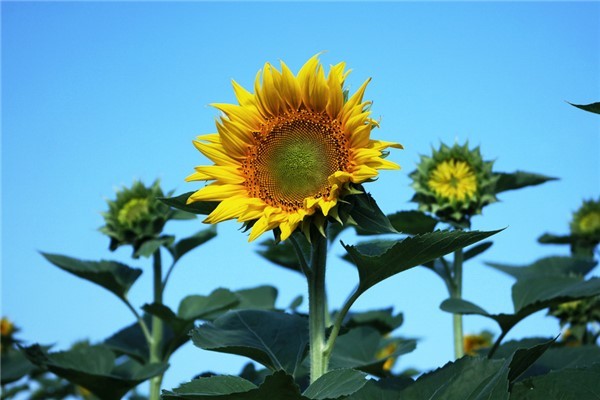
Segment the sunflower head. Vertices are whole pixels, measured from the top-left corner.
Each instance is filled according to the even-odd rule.
[[[15,331],[15,327],[13,323],[8,318],[4,317],[2,317],[0,321],[0,335],[3,337],[11,337]]]
[[[105,224],[99,230],[111,238],[110,249],[114,250],[122,245],[132,245],[135,251],[146,241],[158,237],[161,233],[166,222],[171,214],[171,209],[157,198],[165,197],[158,181],[147,187],[141,181],[137,181],[129,188],[124,187],[117,192],[115,200],[107,200],[109,210],[103,213]]]
[[[188,177],[187,181],[206,181],[211,182],[188,197],[188,203],[200,201],[216,201],[221,203],[203,222],[214,223],[235,218],[251,230],[249,240],[254,240],[267,230],[275,230],[277,239],[286,240],[299,226],[306,234],[314,224],[322,231],[327,217],[339,219],[337,212],[338,200],[357,191],[353,186],[376,178],[379,169],[399,169],[398,165],[385,159],[385,149],[390,147],[401,148],[398,144],[370,139],[371,130],[379,124],[370,117],[370,102],[363,99],[368,80],[351,96],[345,95],[344,84],[349,72],[343,63],[331,66],[327,74],[316,55],[308,60],[295,76],[282,61],[280,71],[268,63],[257,73],[253,94],[233,81],[237,104],[212,104],[223,113],[216,122],[217,133],[200,136],[194,142],[195,147],[214,164],[196,167],[196,172]]]
[[[573,218],[571,224],[571,233],[578,236],[584,237],[596,242],[600,242],[600,200],[595,201],[593,200],[583,201],[582,206],[573,214]]]
[[[473,334],[465,335],[463,339],[463,343],[464,353],[471,356],[476,356],[478,350],[490,347],[492,344],[493,334],[488,331],[484,331],[479,334]]]
[[[396,362],[396,357],[389,357],[395,353],[398,347],[397,342],[392,341],[387,344],[376,353],[376,359],[382,359],[387,358],[382,367],[383,371],[387,372],[391,371]]]
[[[412,200],[418,203],[420,211],[431,212],[445,222],[468,226],[471,216],[481,213],[482,208],[486,205],[497,201],[494,190],[497,179],[492,173],[493,161],[483,161],[478,147],[470,151],[466,142],[463,146],[456,144],[452,147],[442,144],[439,150],[433,149],[431,157],[422,156],[416,170],[409,175],[413,180],[412,186],[416,192]]]
[[[549,314],[559,319],[561,327],[568,324],[572,327],[577,326],[584,326],[590,323],[600,323],[600,296],[574,301],[564,303],[554,306],[549,309]]]

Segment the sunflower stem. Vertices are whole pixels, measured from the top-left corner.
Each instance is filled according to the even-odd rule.
[[[325,354],[326,304],[325,276],[326,268],[327,239],[318,233],[313,236],[311,247],[311,274],[307,277],[308,283],[309,307],[309,335],[310,357],[310,379],[311,383],[315,381],[320,377],[327,372],[328,360]]]
[[[451,295],[452,298],[462,299],[462,284],[463,276],[462,278],[463,262],[463,253],[462,249],[454,251],[454,286]],[[453,314],[453,326],[454,342],[455,358],[458,359],[464,356],[463,339],[463,321],[462,314]]]
[[[161,362],[161,356],[163,329],[163,322],[159,317],[153,316],[152,319],[152,341],[150,344],[150,363],[157,363]],[[162,304],[163,291],[162,272],[162,263],[160,249],[157,249],[153,255],[153,284],[154,304]],[[163,373],[150,379],[150,395],[149,400],[160,400],[160,389],[163,377]]]
[[[304,253],[300,244],[293,233],[289,238],[291,243],[294,248],[296,254],[302,271],[307,278],[310,279],[311,272],[305,257]]]

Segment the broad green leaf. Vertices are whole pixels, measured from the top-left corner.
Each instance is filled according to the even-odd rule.
[[[97,396],[106,400],[117,400],[122,398],[127,392],[140,383],[162,373],[168,368],[168,364],[148,364],[143,366],[131,360],[119,365],[115,364],[115,354],[104,346],[91,346],[81,347],[65,352],[47,353],[37,345],[23,349],[30,361],[39,366],[47,369],[51,372],[75,384],[85,387]]]
[[[559,277],[550,276],[540,278],[519,280],[513,286],[512,291],[512,295],[515,312],[519,312],[528,308],[540,309],[538,304],[543,304],[545,308],[550,305],[594,296],[600,294],[600,278],[592,278],[586,281],[581,281],[580,278],[572,277]]]
[[[22,352],[21,352],[11,348],[4,350],[0,359],[0,384],[3,385],[17,381],[34,370],[34,365],[24,356]]]
[[[41,253],[47,260],[56,266],[81,278],[85,279],[101,286],[110,291],[122,299],[125,299],[127,292],[141,274],[143,270],[129,267],[121,263],[112,261],[103,261],[98,262],[90,261],[84,261],[66,256],[47,253]]]
[[[278,292],[274,286],[264,285],[253,288],[237,290],[234,294],[238,297],[239,301],[235,308],[238,309],[252,309],[271,310],[275,310],[275,303],[277,298]]]
[[[169,250],[173,256],[174,262],[178,261],[182,256],[190,251],[216,237],[217,233],[216,227],[214,225],[206,229],[202,230],[191,236],[183,239],[174,244]]]
[[[387,338],[375,329],[368,326],[362,326],[353,329],[337,338],[330,360],[330,369],[349,368],[359,369],[373,375],[380,376],[384,375],[383,365],[388,358],[395,358],[413,351],[416,347],[416,341],[411,339],[391,338]],[[390,352],[384,355],[380,355],[380,352],[388,346],[393,346]]]
[[[595,399],[600,398],[600,363],[598,363],[588,368],[570,369],[566,369],[549,373],[538,377],[531,378],[515,384],[511,393],[510,399],[519,400],[547,400],[551,399],[570,400]]]
[[[490,241],[488,242],[483,242],[472,247],[464,251],[463,257],[463,261],[466,261],[477,256],[481,254],[490,248],[493,244],[494,243]]]
[[[168,247],[174,242],[174,236],[165,236],[161,237],[144,241],[141,245],[135,252],[133,256],[135,259],[141,256],[147,258],[153,255],[162,246]]]
[[[163,393],[162,399],[177,398],[194,398],[191,396],[196,396],[199,398],[229,398],[224,395],[229,395],[247,392],[258,387],[247,380],[237,376],[227,375],[208,377],[200,377],[183,384],[171,392],[167,391]]]
[[[519,280],[513,285],[512,293],[515,314],[490,314],[482,308],[468,301],[460,299],[447,299],[439,306],[442,310],[452,313],[481,315],[496,320],[503,332],[507,332],[515,325],[523,319],[532,314],[548,307],[566,302],[585,298],[600,295],[600,278],[593,278],[583,282],[578,278],[549,276],[547,277]]]
[[[509,389],[513,387],[514,382],[534,364],[552,345],[555,341],[555,338],[544,343],[539,344],[527,349],[517,349],[513,354],[509,361],[508,370],[509,368],[508,377]]]
[[[136,322],[120,330],[105,340],[103,344],[117,354],[125,354],[137,360],[142,363],[147,363],[149,360],[149,349],[144,335],[138,323]],[[151,324],[151,318],[146,315],[144,319],[149,327]]]
[[[239,375],[239,377],[243,378],[257,385],[262,384],[267,376],[271,375],[272,372],[269,369],[263,368],[257,370],[254,363],[248,362],[243,368]]]
[[[356,223],[359,234],[375,234],[398,233],[391,223],[387,216],[383,213],[371,195],[367,193],[363,193],[346,197],[352,206],[350,213],[352,220]]]
[[[520,189],[529,186],[539,185],[548,181],[557,180],[559,179],[539,174],[521,171],[517,171],[513,173],[495,173],[494,175],[499,177],[495,187],[495,193],[498,193],[506,191]]]
[[[396,274],[440,257],[456,250],[473,244],[495,234],[500,231],[481,232],[477,231],[436,231],[398,241],[382,253],[380,248],[370,249],[363,246],[359,249],[354,246],[343,245],[358,269],[360,282],[358,289],[361,293],[378,283]]]
[[[320,400],[343,398],[354,393],[363,387],[367,382],[367,374],[362,372],[351,369],[338,369],[329,372],[320,377],[305,390],[303,395],[311,399]]]
[[[259,244],[263,247],[257,251],[258,254],[275,264],[283,267],[303,274],[296,253],[292,244],[289,239],[283,242],[277,243],[272,239],[267,239]],[[302,241],[306,243],[306,240]]]
[[[439,221],[435,218],[431,217],[424,213],[419,211],[401,211],[387,216],[393,227],[399,232],[411,235],[415,235],[433,232]]]
[[[394,315],[392,307],[386,309],[365,311],[366,312],[350,312],[347,316],[344,325],[348,328],[352,328],[360,326],[369,326],[378,330],[380,333],[385,334],[389,333],[403,324],[403,314],[401,313]]]
[[[347,398],[347,400],[400,400],[400,391],[413,383],[412,378],[402,377],[392,377],[390,378],[383,378],[378,380],[372,379],[368,381],[362,388]]]
[[[151,303],[153,304],[146,304],[141,308],[148,314],[158,317],[164,322],[163,326],[162,349],[161,355],[164,360],[167,360],[169,355],[184,344],[189,340],[189,332],[194,327],[193,320],[185,320],[177,316],[170,308],[163,304]]]
[[[302,317],[278,312],[258,310],[235,310],[227,313],[218,318],[212,323],[206,323],[192,331],[192,340],[195,345],[204,349],[246,356],[273,370],[283,370],[295,375],[298,368],[305,356],[308,345],[308,320]]]
[[[288,310],[295,311],[299,307],[302,305],[303,301],[304,300],[302,295],[298,295],[293,299],[288,307]]]
[[[504,364],[501,360],[491,360],[479,358],[464,357],[432,372],[421,376],[417,381],[400,392],[398,399],[407,400],[443,400],[450,399],[473,400],[484,394],[491,394],[483,392],[483,388],[491,381],[502,368]],[[493,397],[483,397],[483,398],[496,400],[509,398],[507,390],[504,397],[498,397],[497,394]]]
[[[308,398],[301,395],[299,388],[292,377],[281,370],[266,377],[264,382],[258,387],[250,382],[240,377],[228,376],[224,377],[218,376],[197,379],[170,391],[163,391],[161,398],[165,400],[177,399],[200,400],[308,400]]]
[[[188,204],[187,203],[188,198],[195,192],[188,192],[181,195],[175,197],[161,198],[157,199],[168,205],[179,210],[180,210],[194,214],[208,215],[216,208],[219,202],[195,202]]]
[[[518,280],[523,279],[528,279],[547,276],[584,276],[592,270],[598,263],[590,259],[570,257],[556,257],[547,257],[539,260],[529,265],[519,266],[512,266],[496,263],[485,263],[486,265],[510,275]]]
[[[600,114],[600,102],[595,102],[597,103],[592,103],[585,105],[581,105],[570,103],[573,106],[592,113]]]
[[[219,288],[211,292],[208,296],[198,295],[191,295],[184,298],[181,302],[178,309],[177,316],[182,319],[190,321],[198,319],[203,319],[210,320],[219,315],[224,311],[235,307],[241,301],[236,294],[227,289]]]

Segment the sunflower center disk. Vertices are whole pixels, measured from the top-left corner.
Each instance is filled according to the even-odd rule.
[[[441,162],[434,170],[428,183],[432,190],[439,196],[452,200],[463,201],[473,196],[477,190],[477,182],[476,177],[468,164],[464,161],[452,160]]]
[[[348,163],[348,152],[345,138],[336,122],[320,115],[302,114],[284,118],[263,131],[259,137],[257,146],[253,149],[244,166],[247,177],[246,183],[251,195],[260,198],[272,206],[279,207],[287,211],[294,211],[302,207],[306,197],[328,197],[330,189],[327,177],[339,170],[345,170]]]

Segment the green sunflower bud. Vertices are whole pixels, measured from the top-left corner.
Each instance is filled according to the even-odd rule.
[[[600,242],[600,198],[598,201],[590,200],[584,201],[582,205],[573,215],[573,219],[570,226],[572,234],[596,243]]]
[[[495,194],[495,186],[498,179],[492,172],[493,161],[483,161],[479,147],[469,150],[467,142],[462,146],[455,144],[452,148],[442,143],[439,150],[433,149],[432,157],[422,156],[416,170],[409,175],[413,180],[412,186],[416,192],[411,201],[418,203],[419,210],[432,213],[445,222],[464,227],[469,227],[472,215],[480,214],[483,207],[497,201]]]
[[[171,209],[157,198],[164,197],[159,181],[155,181],[149,188],[139,181],[135,181],[130,189],[125,187],[118,191],[115,200],[106,200],[110,210],[102,214],[105,220],[105,225],[98,230],[110,237],[110,250],[114,250],[123,245],[132,245],[136,252],[144,242],[159,237],[165,224],[172,214]]]
[[[600,323],[600,296],[563,303],[559,305],[551,307],[549,311],[549,314],[559,319],[561,326],[567,325],[574,326],[582,325],[584,326],[590,323]]]

